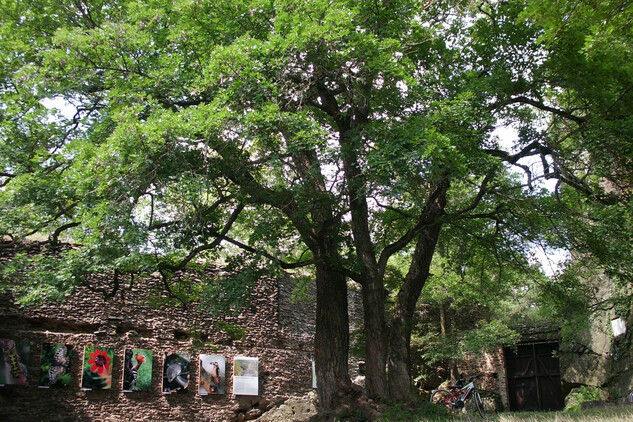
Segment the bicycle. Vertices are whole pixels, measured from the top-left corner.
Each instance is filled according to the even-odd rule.
[[[452,385],[448,385],[448,390],[440,389],[434,391],[430,398],[431,403],[444,405],[452,411],[461,409],[465,406],[465,401],[472,396],[474,402],[478,413],[483,418],[485,418],[485,412],[482,398],[474,383],[475,379],[480,377],[480,375],[471,378],[465,386],[466,381],[462,379],[458,380]]]

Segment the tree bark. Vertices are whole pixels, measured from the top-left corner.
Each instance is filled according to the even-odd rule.
[[[315,358],[317,381],[317,388],[320,411],[327,412],[335,409],[339,400],[344,396],[351,386],[348,368],[349,334],[349,323],[347,297],[347,288],[345,276],[335,271],[322,261],[316,264],[316,286],[317,290],[316,311]]]
[[[355,249],[360,269],[360,275],[362,290],[366,344],[366,362],[365,389],[368,397],[380,400],[389,400],[389,395],[386,370],[387,346],[386,324],[384,310],[386,297],[382,275],[380,274],[370,231],[370,221],[366,195],[367,184],[361,169],[358,159],[361,150],[360,146],[360,137],[355,126],[349,122],[339,121],[339,141],[341,145],[343,164],[349,199],[351,218],[351,227],[353,235]],[[364,120],[367,116],[363,116],[357,120]]]
[[[363,294],[364,323],[366,342],[365,381],[365,385],[367,396],[374,399],[385,400],[389,399],[389,393],[387,381],[386,366],[388,347],[387,342],[388,336],[387,336],[384,312],[385,300],[385,293],[382,281],[378,283],[373,282],[373,286],[364,286],[362,290]]]
[[[448,334],[445,309],[444,303],[439,303],[440,319],[440,333],[442,337],[446,338]],[[457,368],[457,365],[455,361],[451,360],[449,364],[450,378],[452,380],[458,380],[459,376]]]
[[[446,203],[446,192],[448,188],[448,184],[439,187],[440,192],[427,211],[426,216],[427,225],[419,234],[410,266],[403,285],[398,294],[391,319],[388,363],[389,389],[391,399],[397,401],[412,401],[416,398],[412,391],[412,382],[410,372],[410,341],[412,328],[417,301],[427,280],[430,275],[429,271],[432,259],[439,236],[441,224],[437,219],[443,214]]]

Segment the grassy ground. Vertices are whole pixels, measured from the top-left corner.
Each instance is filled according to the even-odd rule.
[[[622,407],[614,407],[599,409],[595,409],[571,412],[505,413],[487,415],[485,421],[496,422],[629,422],[633,421],[633,406],[626,406]],[[420,409],[415,411],[395,408],[384,413],[383,418],[380,422],[404,421],[409,422],[437,422],[441,421],[446,422],[473,422],[484,421],[479,415],[455,414],[451,414],[429,408],[425,406],[424,409]]]
[[[492,421],[505,422],[629,422],[633,421],[633,408],[629,406],[624,407],[616,407],[601,409],[594,409],[582,411],[568,412],[521,413],[510,413],[506,414],[492,415],[488,419]]]

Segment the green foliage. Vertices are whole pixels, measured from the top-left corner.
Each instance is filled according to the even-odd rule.
[[[500,346],[513,346],[518,342],[517,321],[525,323],[554,319],[550,316],[543,318],[539,315],[540,284],[548,285],[547,280],[536,266],[530,265],[524,256],[516,254],[515,250],[523,248],[534,229],[515,222],[516,226],[509,223],[502,229],[485,221],[460,222],[460,227],[446,230],[434,257],[431,269],[433,276],[428,280],[418,305],[422,316],[415,327],[412,339],[413,360],[419,369],[415,377],[416,382],[423,381],[449,365],[460,361],[469,356],[475,356],[494,350]],[[514,235],[514,231],[523,231],[522,238]],[[497,236],[503,237],[504,241],[499,242]],[[444,332],[441,326],[443,312]]]
[[[219,348],[211,341],[207,340],[207,336],[200,331],[192,331],[191,336],[192,342],[188,349],[190,353],[194,354],[204,350],[214,353],[218,352]]]
[[[515,345],[520,339],[520,334],[508,326],[503,322],[496,319],[491,321],[480,321],[476,331],[465,334],[461,341],[463,349],[467,353],[480,353],[486,351],[491,352],[500,345],[506,345],[504,346]]]
[[[79,274],[78,268],[67,261],[61,262],[55,257],[44,255],[29,255],[25,253],[18,253],[14,258],[0,269],[4,283],[0,284],[0,290],[4,292],[12,292],[15,296],[16,302],[21,304],[40,303],[45,300],[60,301],[72,293],[76,285],[76,278]]]
[[[293,303],[302,303],[300,302],[308,303],[314,301],[314,297],[311,293],[313,292],[312,288],[314,278],[310,275],[303,276],[299,274],[294,274],[291,281],[295,283],[295,287],[294,287],[291,295],[291,299]]]
[[[579,411],[582,407],[582,403],[590,401],[594,401],[602,399],[602,395],[599,388],[591,386],[585,386],[583,385],[570,394],[566,400],[568,403],[565,407],[565,412]]]
[[[238,313],[250,303],[251,296],[258,280],[264,276],[269,276],[271,267],[265,267],[263,263],[255,257],[255,259],[249,256],[238,256],[230,257],[228,264],[221,275],[208,279],[204,285],[201,285],[200,307],[214,316],[218,316],[222,314],[233,314]]]
[[[267,272],[318,264],[357,279],[373,274],[376,289],[388,286],[393,301],[416,265],[413,246],[430,227],[442,227],[432,279],[426,285],[423,301],[467,317],[471,327],[455,327],[454,333],[478,329],[479,335],[452,338],[467,350],[484,349],[495,334],[512,341],[502,316],[517,297],[535,319],[531,306],[541,299],[560,315],[565,301],[587,309],[587,291],[579,277],[587,275],[573,265],[550,283],[526,259],[534,245],[575,250],[587,269],[594,265],[626,292],[633,275],[631,253],[632,131],[633,89],[631,6],[617,1],[427,1],[351,2],[346,0],[280,1],[133,0],[70,2],[0,0],[0,236],[11,239],[48,238],[50,244],[72,243],[76,248],[52,258],[19,256],[3,270],[2,291],[14,291],[22,303],[65,296],[92,274],[145,274],[161,271],[166,292],[154,292],[153,302],[173,306],[196,300],[216,315],[246,306],[256,280]],[[228,263],[222,279],[180,277],[180,272],[211,261]],[[516,128],[519,137],[509,147],[495,135],[495,125]],[[560,182],[553,191],[540,189],[549,178]],[[620,292],[614,301],[625,307],[625,295]],[[424,253],[432,256],[435,242]]]
[[[242,328],[234,324],[229,323],[221,320],[216,320],[213,325],[214,329],[221,331],[229,335],[232,340],[241,340],[245,338],[248,332],[247,328]]]
[[[200,301],[206,288],[204,276],[194,278],[192,274],[170,274],[166,273],[163,283],[154,286],[151,291],[148,297],[148,305],[155,307],[178,307],[193,302]]]

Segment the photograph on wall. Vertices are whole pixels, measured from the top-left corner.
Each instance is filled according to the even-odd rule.
[[[151,350],[139,349],[126,349],[124,353],[123,391],[123,392],[146,391],[151,391],[152,369],[152,361],[153,353]]]
[[[71,374],[71,360],[73,346],[60,343],[44,343],[42,347],[40,370],[40,377],[38,385],[39,388],[60,387],[65,387],[70,384]]]
[[[180,393],[186,393],[188,390],[190,375],[190,356],[185,352],[175,352],[173,353],[165,352],[165,357],[163,377],[163,394],[170,394],[175,392]]]
[[[0,339],[0,386],[10,385],[27,386],[27,368],[30,351],[30,341],[17,341],[10,339]]]
[[[81,390],[100,390],[111,389],[112,385],[112,375],[114,352],[113,348],[88,346],[84,347],[84,354]]]
[[[199,381],[199,395],[218,394],[225,394],[225,356],[201,354],[199,358],[199,366],[200,370]]]
[[[234,358],[233,381],[233,393],[236,395],[258,395],[258,358],[243,357],[239,356]]]

